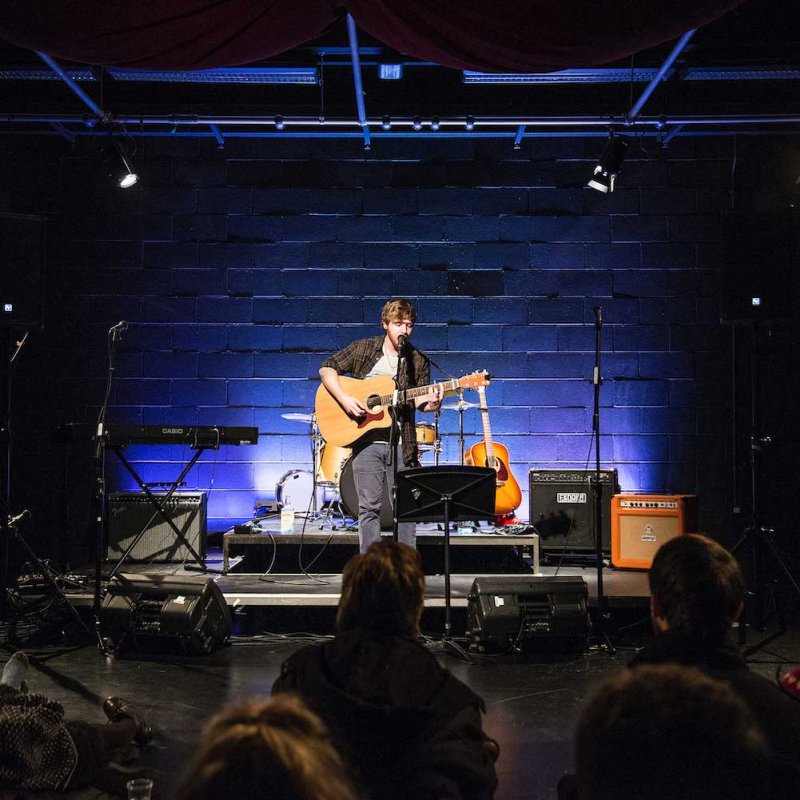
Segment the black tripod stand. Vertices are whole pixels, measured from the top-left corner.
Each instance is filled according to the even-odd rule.
[[[744,646],[746,639],[746,626],[745,613],[752,608],[752,620],[757,630],[764,631],[771,620],[777,618],[780,626],[779,631],[747,649],[745,653],[749,656],[787,631],[785,616],[789,608],[800,602],[800,586],[779,549],[775,539],[775,530],[763,524],[761,516],[762,501],[760,480],[762,471],[761,459],[764,451],[772,442],[771,437],[763,433],[761,425],[760,368],[761,355],[759,346],[760,326],[755,320],[749,327],[750,342],[749,359],[749,434],[748,485],[750,505],[750,523],[731,550],[739,557],[747,550],[750,556],[750,589],[738,627],[739,643]],[[793,589],[793,598],[788,605],[767,616],[767,594],[766,567],[767,559]],[[736,354],[737,328],[733,328],[734,362]]]
[[[27,333],[19,343],[14,343],[10,327],[0,327],[0,337],[3,366],[0,394],[0,468],[0,547],[2,551],[2,563],[0,567],[0,619],[9,621],[12,631],[18,619],[18,609],[12,601],[10,589],[10,570],[11,542],[15,543],[38,569],[42,577],[50,586],[75,618],[81,628],[88,632],[87,627],[76,610],[67,600],[63,590],[52,575],[51,571],[36,554],[19,531],[19,522],[32,515],[28,509],[14,516],[10,514],[11,422],[11,397],[13,364],[27,338]]]
[[[399,521],[415,521],[442,522],[444,527],[445,619],[442,641],[446,652],[470,662],[469,656],[451,637],[450,522],[454,520],[492,520],[495,514],[496,472],[493,468],[462,466],[441,466],[437,467],[421,467],[398,472],[396,487],[396,516]]]

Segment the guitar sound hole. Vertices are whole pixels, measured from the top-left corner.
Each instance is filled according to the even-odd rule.
[[[380,410],[381,406],[381,399],[379,395],[370,395],[366,400],[366,407],[370,413],[374,413]]]

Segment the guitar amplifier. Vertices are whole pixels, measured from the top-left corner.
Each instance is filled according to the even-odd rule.
[[[138,534],[146,530],[125,561],[134,562],[181,562],[186,559],[194,560],[186,546],[144,493],[110,493],[107,499],[107,538],[106,561],[118,561]],[[207,529],[207,495],[203,492],[176,492],[170,497],[164,510],[198,555],[205,557]],[[160,501],[167,493],[152,493]]]
[[[556,550],[581,554],[595,553],[594,526],[594,495],[592,486],[594,471],[555,469],[531,469],[529,473],[529,521],[540,536],[540,547],[543,551]],[[616,469],[603,469],[600,473],[602,492],[602,527],[601,536],[602,548],[605,553],[610,553],[611,527],[611,497],[619,491]]]
[[[656,552],[661,545],[675,537],[694,530],[696,526],[696,495],[670,495],[620,494],[612,499],[612,562],[615,567],[649,569]]]

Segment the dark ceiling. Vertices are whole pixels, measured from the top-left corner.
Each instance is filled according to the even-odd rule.
[[[254,135],[380,136],[385,135],[491,135],[506,136],[606,134],[610,127],[631,127],[632,116],[642,132],[659,136],[719,132],[800,132],[800,23],[796,0],[751,0],[694,33],[682,47],[675,41],[640,52],[632,58],[583,73],[548,73],[546,83],[468,84],[463,72],[393,53],[362,31],[356,31],[361,69],[354,69],[346,20],[312,43],[241,70],[219,70],[199,73],[139,73],[67,63],[59,63],[90,99],[84,102],[37,54],[0,41],[0,132],[76,136],[99,133],[81,122],[82,115],[96,116],[96,111],[134,135],[167,135],[176,132],[205,136]],[[310,67],[314,82],[307,85],[274,85],[263,83],[263,67]],[[654,75],[677,49],[674,62],[640,108],[635,107]],[[402,63],[402,78],[387,81],[378,77],[379,63]],[[360,115],[354,86],[356,74],[362,79],[364,104]],[[464,128],[469,116],[476,120],[472,132]],[[282,130],[276,129],[276,115],[286,123]],[[432,132],[431,121],[438,119],[441,127]]]

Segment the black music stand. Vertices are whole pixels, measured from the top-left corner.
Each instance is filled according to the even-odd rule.
[[[445,650],[470,663],[470,658],[461,646],[451,639],[450,536],[450,522],[454,520],[492,520],[495,516],[496,472],[493,468],[456,465],[414,468],[397,472],[395,521],[412,522],[424,521],[444,523],[445,620],[443,642]]]

